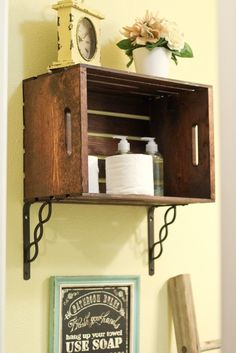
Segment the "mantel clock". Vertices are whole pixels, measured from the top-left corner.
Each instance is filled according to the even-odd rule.
[[[50,70],[73,65],[79,63],[89,63],[93,65],[100,65],[100,21],[105,18],[100,14],[81,5],[75,0],[62,0],[51,7],[58,12],[57,21],[57,36],[58,56],[58,60],[48,67]]]

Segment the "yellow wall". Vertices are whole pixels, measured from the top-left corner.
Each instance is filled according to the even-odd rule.
[[[172,276],[182,273],[191,273],[198,324],[198,328],[201,341],[220,338],[220,250],[219,227],[219,197],[215,204],[178,207],[176,223],[171,226],[169,237],[164,246],[164,253],[157,263],[155,276],[149,278],[147,264],[147,239],[146,209],[136,207],[117,207],[70,205],[61,205],[53,206],[53,216],[45,228],[45,235],[40,245],[40,255],[32,266],[32,279],[25,282],[22,277],[22,210],[23,188],[22,153],[22,79],[45,72],[47,66],[56,59],[56,12],[50,9],[53,2],[48,0],[31,1],[27,0],[10,0],[9,57],[9,82],[8,207],[7,264],[7,303],[6,314],[7,338],[7,353],[47,353],[48,341],[49,290],[48,279],[51,275],[124,275],[129,274],[140,275],[141,282],[140,335],[140,353],[175,353],[176,349],[170,313],[168,305],[166,281]],[[172,63],[170,77],[177,79],[210,84],[214,85],[215,99],[216,156],[218,160],[217,68],[216,0],[181,0],[177,1],[161,0],[157,2],[153,0],[139,1],[88,0],[84,3],[104,13],[106,18],[102,25],[102,66],[126,70],[127,57],[114,45],[121,37],[119,30],[124,25],[132,24],[135,17],[143,15],[146,9],[159,10],[162,15],[177,22],[183,29],[186,39],[192,47],[195,55],[194,59],[180,59],[177,67]],[[156,227],[162,225],[163,212],[156,211]],[[32,207],[32,225],[36,220],[36,206]],[[218,163],[216,163],[217,178],[218,179]]]

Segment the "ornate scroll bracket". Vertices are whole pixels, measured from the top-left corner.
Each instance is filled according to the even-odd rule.
[[[33,234],[33,239],[32,243],[30,240],[30,207],[35,202],[25,202],[23,209],[23,262],[24,260],[23,267],[23,272],[24,270],[23,276],[25,280],[30,279],[30,265],[37,257],[39,253],[39,243],[43,236],[43,228],[45,223],[49,221],[52,213],[52,206],[51,201],[45,201],[40,207],[38,213],[38,223],[35,228]],[[46,206],[48,207],[47,214],[45,218],[43,218],[43,212]]]
[[[31,242],[30,221],[30,208],[32,204],[36,202],[25,202],[23,209],[23,272],[24,270],[23,276],[25,280],[30,279],[31,262],[35,261],[39,254],[39,243],[43,236],[44,228],[44,224],[50,220],[52,212],[52,201],[47,199],[40,207],[38,213],[38,222],[34,229],[33,234],[33,239]],[[164,217],[164,225],[160,228],[159,233],[159,239],[155,242],[154,221],[154,214],[155,208],[162,207],[164,206],[153,206],[148,208],[148,239],[149,261],[149,275],[154,275],[155,270],[154,265],[155,260],[159,258],[163,251],[163,243],[166,239],[168,235],[168,227],[175,221],[176,217],[176,205],[169,207],[166,211]],[[44,216],[45,211],[48,213]],[[46,206],[48,208],[45,210]]]
[[[163,249],[163,243],[166,239],[168,235],[168,227],[175,221],[176,217],[176,205],[172,206],[170,206],[166,211],[164,217],[164,225],[160,228],[159,233],[159,240],[155,242],[154,221],[154,212],[156,207],[164,207],[162,206],[155,206],[148,208],[148,240],[149,260],[149,275],[154,275],[155,269],[154,263],[156,259],[157,259],[162,255]],[[156,255],[156,249],[158,246],[158,251]],[[172,217],[170,218],[170,214],[172,211]],[[168,220],[169,217],[169,221]]]

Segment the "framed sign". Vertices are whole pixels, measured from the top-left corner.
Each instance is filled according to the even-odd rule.
[[[139,278],[135,276],[111,277],[60,277],[56,276],[51,278],[50,315],[50,353],[68,353],[85,352],[108,353],[138,353],[138,328],[139,306]]]

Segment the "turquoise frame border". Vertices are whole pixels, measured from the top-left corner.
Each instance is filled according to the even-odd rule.
[[[49,353],[60,353],[59,331],[60,321],[60,289],[61,285],[68,285],[72,284],[85,285],[107,285],[132,285],[133,291],[133,310],[131,310],[131,319],[133,326],[131,333],[131,345],[132,349],[129,353],[139,353],[139,300],[140,284],[140,280],[139,276],[54,276],[50,278],[50,326],[49,349]]]

